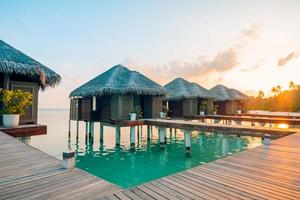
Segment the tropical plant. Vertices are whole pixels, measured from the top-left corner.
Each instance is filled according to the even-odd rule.
[[[207,109],[208,102],[206,101],[202,101],[199,107],[200,111],[206,111]]]
[[[262,98],[260,99],[264,98],[265,95],[263,91],[261,89],[258,93],[258,98]]]
[[[271,91],[274,95],[275,97],[277,95],[278,91],[276,87],[272,87]]]
[[[276,86],[277,92],[278,94],[282,93],[282,87],[279,85]]]
[[[140,119],[144,116],[143,115],[142,109],[140,105],[138,105],[134,107],[134,111],[132,112],[136,113],[136,117],[138,121]]]
[[[293,90],[297,88],[294,82],[292,81],[290,81],[289,83],[289,87],[292,91]]]
[[[0,89],[0,99],[3,105],[3,107],[1,111],[1,114],[17,114],[24,115],[25,113],[25,108],[30,105],[32,104],[32,94],[29,92],[23,91],[18,89],[16,90],[12,90]]]
[[[166,113],[166,116],[169,116],[167,115],[171,112],[170,111],[165,104],[164,106],[163,104],[162,108],[162,112]]]
[[[217,113],[219,105],[213,105],[213,107],[212,111]]]

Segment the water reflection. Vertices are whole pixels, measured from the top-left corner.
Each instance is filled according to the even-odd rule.
[[[103,143],[98,144],[89,140],[83,145],[79,142],[74,145],[76,156],[76,166],[93,174],[125,188],[133,186],[158,178],[162,177],[209,162],[236,152],[261,144],[261,138],[243,137],[239,137],[223,132],[213,133],[215,132],[199,132],[193,131],[191,134],[191,156],[185,156],[184,133],[182,130],[167,130],[167,145],[161,150],[158,138],[158,129],[153,126],[152,138],[149,142],[146,135],[147,127],[142,126],[136,133],[137,141],[134,149],[130,145],[129,130],[122,128],[121,137],[122,138],[120,146],[115,145],[113,146],[106,142],[106,137]],[[128,134],[128,136],[124,138],[124,134]],[[128,142],[123,139],[126,138]]]
[[[116,146],[116,135],[115,128],[105,126],[101,128],[99,123],[94,123],[94,133],[92,141],[86,133],[85,122],[78,123],[78,132],[76,129],[77,123],[72,121],[71,128],[71,135],[68,134],[68,119],[69,115],[68,110],[47,110],[39,113],[39,123],[48,125],[48,131],[47,135],[24,138],[19,138],[44,152],[61,159],[62,152],[69,148],[75,149],[77,167],[125,188],[129,187],[171,174],[215,160],[224,156],[222,148],[222,135],[227,135],[227,155],[261,144],[261,138],[243,137],[239,137],[223,132],[193,131],[191,135],[191,153],[190,157],[185,156],[184,134],[182,130],[178,129],[167,129],[167,143],[165,149],[161,149],[159,144],[157,127],[152,127],[151,136],[151,141],[147,140],[147,126],[139,127],[139,132],[135,130],[135,143],[132,149],[130,142],[130,128],[121,128],[120,141],[120,146]]]

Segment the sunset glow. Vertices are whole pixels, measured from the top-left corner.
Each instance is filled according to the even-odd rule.
[[[83,1],[52,1],[42,2],[29,0],[25,1],[11,1],[0,2],[0,24],[3,28],[0,33],[0,38],[20,50],[35,58],[56,71],[64,77],[61,85],[47,93],[42,93],[40,97],[40,108],[68,107],[68,95],[72,89],[98,74],[102,73],[110,67],[120,63],[140,72],[163,85],[178,77],[196,82],[209,89],[218,84],[223,84],[229,87],[237,89],[249,95],[257,95],[259,90],[263,90],[266,96],[272,95],[271,88],[279,83],[284,89],[291,80],[299,85],[300,19],[300,1],[285,1],[192,1],[188,3],[181,1],[155,1],[139,2],[91,1],[87,3]]]

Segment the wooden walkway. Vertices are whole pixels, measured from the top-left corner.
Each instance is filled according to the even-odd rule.
[[[0,199],[96,199],[121,190],[120,188],[105,181],[76,168],[72,170],[63,169],[61,161],[19,141],[16,139],[0,131]]]
[[[300,133],[296,133],[272,142],[269,146],[261,146],[200,166],[166,177],[123,191],[108,196],[104,199],[135,199],[139,200],[144,199],[300,199]]]
[[[226,121],[231,120],[236,121],[253,122],[266,123],[281,124],[296,125],[300,125],[300,119],[287,118],[283,117],[271,118],[266,116],[262,117],[241,116],[234,116],[216,115],[208,115],[204,116],[196,115],[192,115],[190,116],[185,116],[186,119],[200,119],[198,120],[211,119],[224,120]]]
[[[237,125],[231,125],[208,123],[198,122],[194,122],[182,120],[174,120],[154,119],[147,119],[143,122],[147,125],[149,125],[161,127],[166,127],[170,128],[194,130],[198,131],[202,130],[211,131],[217,130],[228,131],[228,133],[233,134],[261,137],[266,133],[270,134],[273,139],[279,138],[293,133],[297,132],[297,129],[282,129],[278,128],[260,127],[251,126]]]

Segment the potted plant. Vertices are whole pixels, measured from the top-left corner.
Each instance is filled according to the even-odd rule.
[[[199,114],[200,116],[204,116],[205,114],[206,109],[207,111],[207,101],[202,101],[199,107]]]
[[[166,105],[163,105],[162,107],[162,111],[160,113],[160,118],[162,119],[167,117],[169,111]]]
[[[218,107],[218,105],[214,105],[212,110],[213,114],[213,115],[217,115]]]
[[[6,127],[11,127],[18,126],[20,116],[25,114],[25,108],[30,105],[32,104],[32,94],[29,92],[23,91],[18,89],[16,90],[5,90],[1,89],[0,92],[0,99],[3,105],[3,109],[2,107],[1,113],[3,116],[3,125]]]
[[[242,108],[240,104],[238,107],[237,114],[240,115],[242,114]]]
[[[133,121],[141,119],[143,114],[142,111],[141,106],[138,105],[134,107],[133,112],[129,113],[130,117],[130,120]]]

